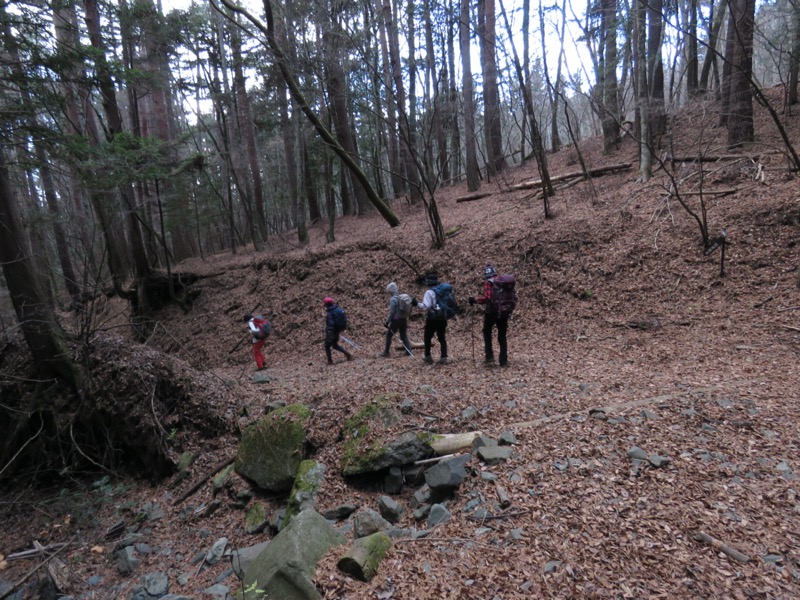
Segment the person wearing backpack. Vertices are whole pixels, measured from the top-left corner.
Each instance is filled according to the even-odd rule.
[[[425,311],[426,315],[424,330],[424,362],[429,365],[434,362],[431,354],[432,340],[435,333],[437,337],[441,353],[439,363],[443,365],[448,363],[448,351],[446,337],[448,314],[441,297],[441,293],[437,296],[437,289],[443,292],[449,288],[452,297],[452,287],[448,284],[438,282],[438,273],[430,272],[426,274],[425,284],[429,289],[425,292],[422,302],[417,303],[416,299],[412,299],[413,304]]]
[[[268,320],[264,317],[260,315],[253,315],[249,313],[244,316],[243,320],[247,322],[252,336],[252,350],[253,356],[257,365],[257,370],[263,370],[265,367],[265,357],[262,350],[271,331],[271,326]]]
[[[378,355],[378,357],[385,358],[390,356],[391,339],[398,333],[405,350],[406,356],[411,356],[411,343],[407,335],[407,320],[413,307],[412,298],[406,294],[400,294],[396,282],[391,282],[386,286],[386,291],[390,296],[388,314],[383,324],[387,329],[385,337],[385,344],[384,351]]]
[[[323,306],[326,310],[326,320],[324,336],[324,344],[327,361],[327,365],[334,365],[331,350],[334,349],[343,353],[348,361],[352,360],[352,354],[339,345],[339,341],[340,333],[347,328],[346,312],[339,306],[335,302],[330,296],[323,299]]]
[[[487,264],[484,269],[483,276],[483,295],[468,298],[470,305],[478,304],[484,306],[483,329],[485,356],[484,366],[490,367],[495,366],[492,337],[493,329],[496,325],[499,350],[499,366],[504,367],[508,365],[507,339],[508,320],[516,304],[515,279],[512,275],[498,276],[496,270],[492,264]]]

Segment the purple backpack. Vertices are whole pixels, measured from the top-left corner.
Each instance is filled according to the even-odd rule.
[[[516,282],[515,276],[510,274],[495,276],[490,283],[492,284],[491,293],[490,304],[492,311],[501,316],[510,316],[517,304],[517,295],[515,290]]]

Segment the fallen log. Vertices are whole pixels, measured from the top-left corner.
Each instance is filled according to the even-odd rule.
[[[727,195],[734,194],[740,190],[737,188],[728,188],[730,189],[716,190],[691,191],[679,193],[682,196],[687,196],[710,195]],[[663,195],[671,196],[676,195],[672,192],[669,192]]]
[[[492,195],[494,194],[490,192],[480,192],[474,193],[456,198],[456,202],[458,203],[478,200]]]
[[[740,552],[732,547],[702,531],[698,531],[693,534],[693,538],[696,540],[707,544],[718,550],[730,558],[743,563],[747,563],[751,560],[750,557]]]
[[[470,448],[473,442],[478,436],[483,435],[481,431],[475,431],[471,432],[450,434],[434,434],[433,439],[429,444],[437,455],[443,455],[452,454],[459,450]]]
[[[495,481],[495,488],[501,508],[506,508],[510,506],[511,502],[508,494],[504,487],[500,485]]]
[[[617,171],[626,170],[631,168],[631,163],[621,163],[619,164],[609,165],[604,167],[600,167],[588,170],[589,176],[599,176]],[[582,170],[569,173],[549,178],[552,183],[578,178],[582,180],[585,178],[585,174]],[[533,180],[535,181],[524,182],[510,187],[511,190],[521,190],[534,188],[542,186],[542,180]]]
[[[377,532],[368,536],[356,539],[348,550],[337,562],[337,567],[342,571],[361,581],[368,582],[374,577],[382,561],[392,544],[391,538],[385,532]]]

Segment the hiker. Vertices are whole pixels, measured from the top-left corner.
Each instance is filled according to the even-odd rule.
[[[440,285],[438,281],[438,273],[430,272],[426,274],[425,284],[429,289],[425,292],[422,302],[417,303],[413,298],[413,303],[426,312],[426,317],[424,329],[424,363],[429,364],[434,363],[431,353],[432,340],[435,333],[440,345],[440,357],[439,364],[444,365],[448,363],[448,351],[446,337],[447,321],[448,317],[440,303],[435,290]],[[445,284],[451,289],[450,285]]]
[[[264,317],[260,315],[253,315],[249,313],[244,316],[243,320],[247,322],[252,336],[252,353],[259,371],[265,369],[265,357],[262,350],[271,331],[271,326],[268,320]]]
[[[470,305],[478,304],[484,306],[483,325],[483,333],[485,356],[484,365],[488,367],[495,366],[492,335],[494,326],[497,326],[497,336],[499,348],[499,367],[506,367],[508,363],[507,346],[507,331],[509,318],[516,304],[516,295],[514,288],[516,281],[512,275],[498,276],[495,267],[491,264],[486,264],[483,273],[483,295],[468,298]]]
[[[323,306],[326,310],[326,320],[324,336],[324,344],[327,361],[327,365],[333,365],[331,348],[343,353],[348,361],[352,360],[352,354],[339,345],[340,333],[346,329],[347,324],[345,311],[335,303],[331,297],[325,297],[323,300]]]
[[[407,320],[413,307],[412,298],[406,294],[400,294],[396,282],[390,282],[386,288],[386,292],[390,295],[388,313],[387,317],[384,322],[384,325],[387,329],[385,337],[385,344],[384,351],[378,355],[378,357],[385,358],[390,356],[390,350],[392,338],[398,333],[404,348],[406,356],[412,356],[411,349],[411,343],[407,335]]]

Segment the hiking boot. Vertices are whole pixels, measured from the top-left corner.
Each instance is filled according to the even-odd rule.
[[[344,352],[347,361],[352,361],[353,359],[353,357],[351,353],[347,351]]]
[[[506,361],[501,361],[499,364],[499,365],[501,368],[505,368],[508,367],[508,362]]]
[[[387,352],[384,352],[377,354],[376,357],[381,358],[389,358],[390,356],[391,355]]]
[[[434,361],[432,357],[430,356],[426,356],[423,358],[423,362],[430,365],[431,363],[432,365]]]
[[[484,367],[489,368],[495,367],[497,365],[496,364],[493,358],[488,358],[483,362]]]
[[[443,365],[447,365],[448,363],[448,358],[446,357],[441,357],[439,361],[438,360],[438,364]]]
[[[328,359],[326,363],[327,366],[332,366],[334,363],[332,359]]]

